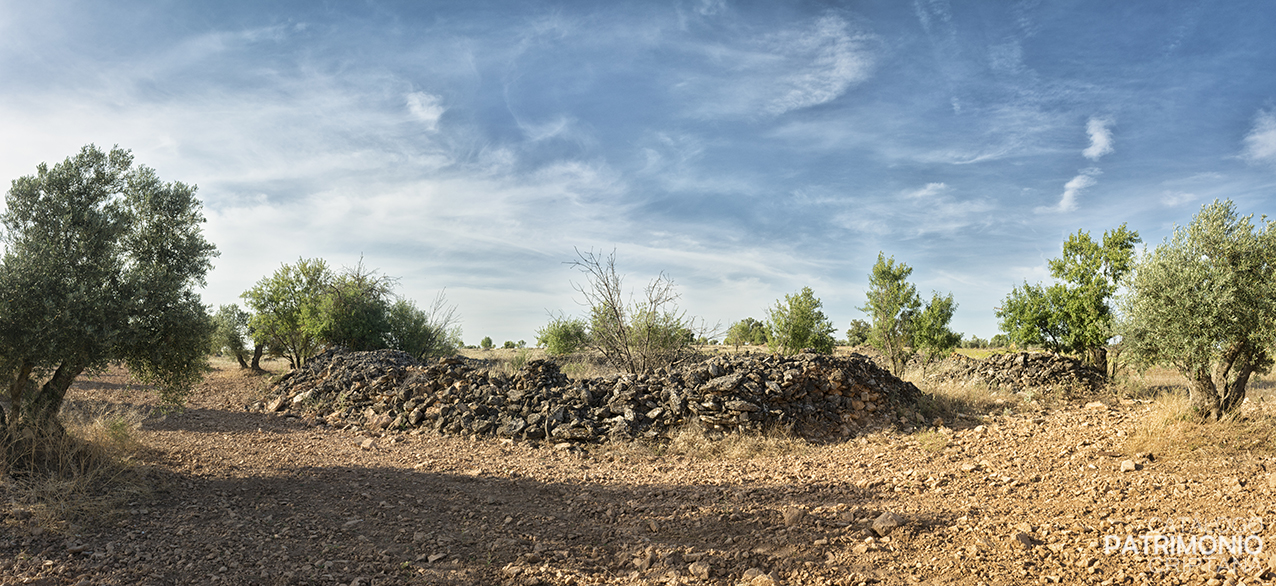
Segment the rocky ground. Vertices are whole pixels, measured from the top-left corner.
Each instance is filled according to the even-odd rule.
[[[753,584],[1256,584],[1272,578],[1264,545],[1276,546],[1276,484],[1271,449],[1239,450],[1215,457],[1134,452],[1130,438],[1155,422],[1154,405],[1134,400],[1040,403],[976,412],[914,429],[895,425],[829,444],[757,439],[760,454],[745,458],[720,454],[692,441],[672,444],[619,443],[568,445],[503,438],[444,435],[434,431],[379,436],[274,413],[248,412],[243,406],[268,397],[261,379],[222,362],[181,413],[149,416],[141,423],[137,467],[155,487],[96,520],[52,521],[7,478],[0,510],[0,584]],[[77,406],[149,406],[155,399],[116,372],[78,383],[71,398]],[[1271,378],[1256,382],[1258,393],[1271,392]],[[1237,554],[1225,553],[1237,534],[1242,538]],[[1218,547],[1225,536],[1224,555],[1199,555]]]

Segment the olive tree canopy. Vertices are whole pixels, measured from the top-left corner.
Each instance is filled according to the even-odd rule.
[[[1188,226],[1176,228],[1175,233],[1137,264],[1124,310],[1127,316],[1122,328],[1123,341],[1141,361],[1176,367],[1188,380],[1192,405],[1201,417],[1215,419],[1240,407],[1250,375],[1270,368],[1276,341],[1276,228],[1264,215],[1257,229],[1251,222],[1252,216],[1239,217],[1231,200],[1214,202],[1203,207]]]
[[[70,384],[83,372],[122,360],[141,381],[158,385],[165,401],[178,404],[206,370],[206,355],[213,326],[197,293],[217,251],[203,236],[201,206],[194,186],[160,181],[153,169],[134,165],[131,152],[115,148],[107,153],[89,144],[77,155],[51,167],[40,163],[36,174],[14,180],[6,195],[7,209],[1,217],[5,250],[0,272],[0,364],[7,396],[7,410],[0,408],[0,416],[11,432],[22,426],[57,426],[56,417]]]

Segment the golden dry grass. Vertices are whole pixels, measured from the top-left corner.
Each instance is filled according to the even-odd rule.
[[[807,441],[781,429],[773,429],[760,432],[739,431],[723,435],[710,433],[696,422],[683,427],[666,443],[635,442],[630,444],[611,445],[603,448],[609,450],[630,451],[637,450],[647,455],[664,456],[683,456],[689,458],[714,461],[727,460],[741,460],[806,454],[811,448]]]
[[[2,474],[5,492],[12,506],[30,515],[42,526],[60,532],[70,524],[106,520],[125,503],[151,492],[153,481],[135,467],[134,458],[145,447],[137,440],[137,432],[148,410],[112,405],[67,403],[60,414],[66,432],[36,436],[28,435],[9,456]],[[8,468],[9,463],[19,467]]]
[[[1151,409],[1128,440],[1130,450],[1177,458],[1208,458],[1241,454],[1276,454],[1276,387],[1276,376],[1269,374],[1252,378],[1248,386],[1246,400],[1240,409],[1218,421],[1201,421],[1193,413],[1188,396],[1186,380],[1173,370],[1156,368],[1141,374],[1132,375],[1126,383],[1126,395],[1151,401]]]

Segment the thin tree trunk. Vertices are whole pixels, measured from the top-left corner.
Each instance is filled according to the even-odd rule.
[[[264,347],[262,344],[255,344],[251,365],[251,369],[258,372],[264,371],[260,366],[260,361],[263,355]]]
[[[236,352],[235,355],[241,369],[245,369],[249,368],[249,364],[247,362],[244,357],[244,352]]]

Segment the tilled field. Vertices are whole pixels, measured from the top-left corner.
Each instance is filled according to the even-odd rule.
[[[701,457],[641,444],[563,446],[490,437],[463,437],[426,432],[375,437],[308,425],[302,419],[242,410],[261,393],[259,380],[231,368],[213,373],[185,412],[144,422],[142,464],[153,469],[159,488],[106,523],[48,527],[29,511],[39,505],[6,499],[0,506],[0,584],[755,584],[1193,584],[1258,583],[1265,579],[1270,552],[1252,550],[1276,542],[1272,460],[1255,456],[1184,460],[1127,452],[1127,437],[1149,412],[1142,403],[1080,404],[1050,410],[965,417],[922,432],[879,431],[842,442],[795,447],[782,454],[739,459]],[[79,384],[72,399],[83,404],[121,401],[118,375]],[[1236,554],[1201,556],[1200,551],[1231,547],[1235,535],[1243,536]],[[132,401],[149,400],[134,390]]]

